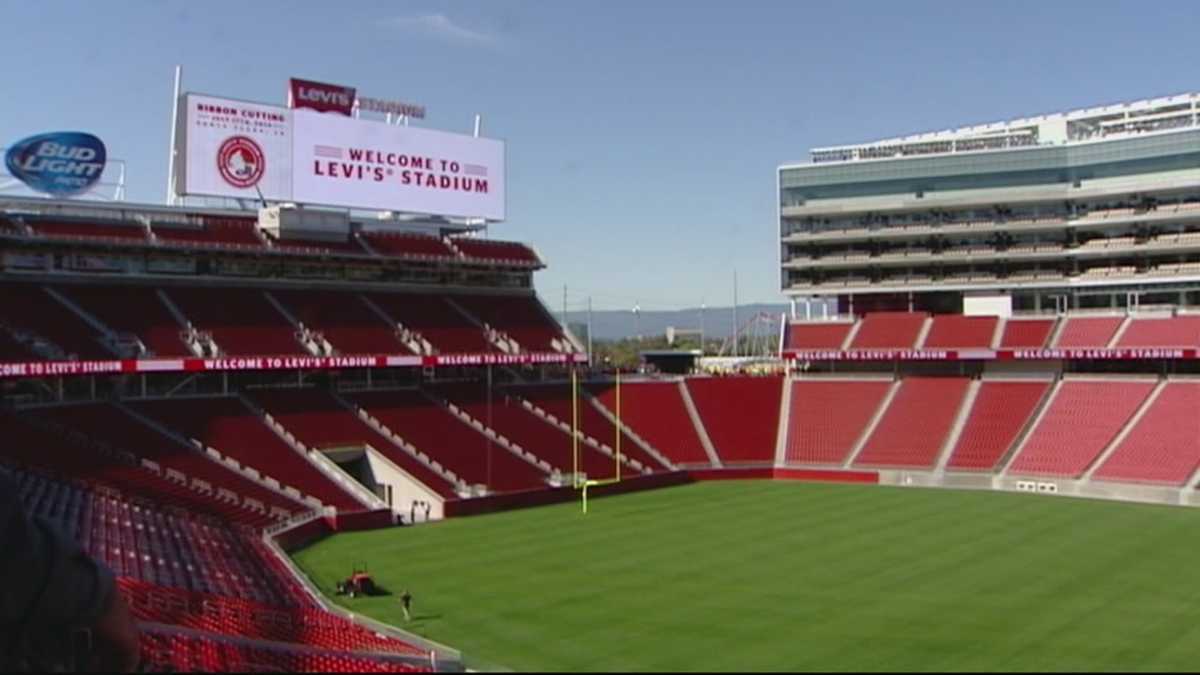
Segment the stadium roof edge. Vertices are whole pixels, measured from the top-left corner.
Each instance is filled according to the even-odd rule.
[[[818,164],[837,164],[845,162],[870,161],[909,157],[914,155],[908,154],[897,157],[860,157],[857,152],[896,145],[959,141],[967,139],[985,139],[1018,135],[1038,139],[1040,133],[1059,125],[1057,133],[1041,134],[1051,139],[1010,149],[1081,143],[1118,137],[1127,133],[1105,136],[1099,139],[1088,137],[1073,137],[1063,129],[1067,123],[1092,126],[1150,119],[1162,108],[1183,106],[1191,110],[1174,113],[1192,116],[1192,127],[1200,123],[1200,92],[1188,92],[1178,94],[1012,119],[1007,121],[992,122],[857,143],[840,144],[809,148],[811,157],[808,161],[780,163],[778,170],[808,167]],[[823,153],[833,154],[844,153],[848,156],[843,160],[830,158],[817,161],[816,156]],[[942,151],[927,154],[947,154]]]
[[[124,201],[109,201],[78,199],[60,199],[28,195],[0,195],[0,213],[21,213],[25,211],[33,213],[50,209],[69,209],[75,212],[93,210],[99,213],[107,212],[153,216],[157,214],[176,216],[183,214],[189,215],[257,219],[259,215],[258,207],[252,210],[211,206],[177,205]],[[486,225],[457,223],[434,215],[406,214],[404,218],[382,218],[388,212],[357,212],[353,210],[304,205],[305,210],[348,212],[351,221],[363,225],[365,230],[372,230],[376,226],[390,223],[422,228],[434,227],[455,230],[461,234],[481,232]]]

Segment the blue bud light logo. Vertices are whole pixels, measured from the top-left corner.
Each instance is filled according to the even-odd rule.
[[[11,146],[5,155],[5,163],[9,173],[36,191],[56,196],[71,196],[85,192],[98,182],[104,169],[106,161],[106,149],[102,141],[96,136],[80,132],[55,132],[29,137]]]

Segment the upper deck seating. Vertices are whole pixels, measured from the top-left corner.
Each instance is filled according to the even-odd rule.
[[[928,315],[924,313],[910,312],[878,312],[865,315],[860,326],[850,345],[849,349],[913,349],[922,327]]]
[[[853,326],[853,323],[843,322],[836,323],[830,322],[800,323],[788,323],[785,344],[785,349],[826,349],[833,350],[840,349]]]
[[[938,315],[933,317],[931,327],[922,347],[926,349],[990,349],[998,321],[997,317],[987,316]]]

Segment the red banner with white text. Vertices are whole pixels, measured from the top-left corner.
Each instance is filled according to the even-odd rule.
[[[379,368],[559,364],[582,363],[587,361],[587,355],[577,353],[569,354],[547,352],[512,354],[488,353],[429,355],[358,355],[323,357],[307,356],[250,356],[242,357],[74,361],[0,362],[0,379],[123,374],[189,372],[217,372],[279,370],[321,370]]]

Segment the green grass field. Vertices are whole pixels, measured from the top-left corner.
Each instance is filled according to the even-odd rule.
[[[1023,494],[792,483],[740,481],[707,483],[593,500],[585,517],[576,503],[447,521],[434,525],[338,535],[299,552],[295,559],[331,597],[335,580],[348,574],[354,561],[367,561],[375,578],[395,596],[337,601],[376,618],[404,627],[396,596],[407,586],[414,595],[414,620],[405,628],[460,650],[471,667],[528,670],[1193,670],[1200,668],[1200,511]]]

